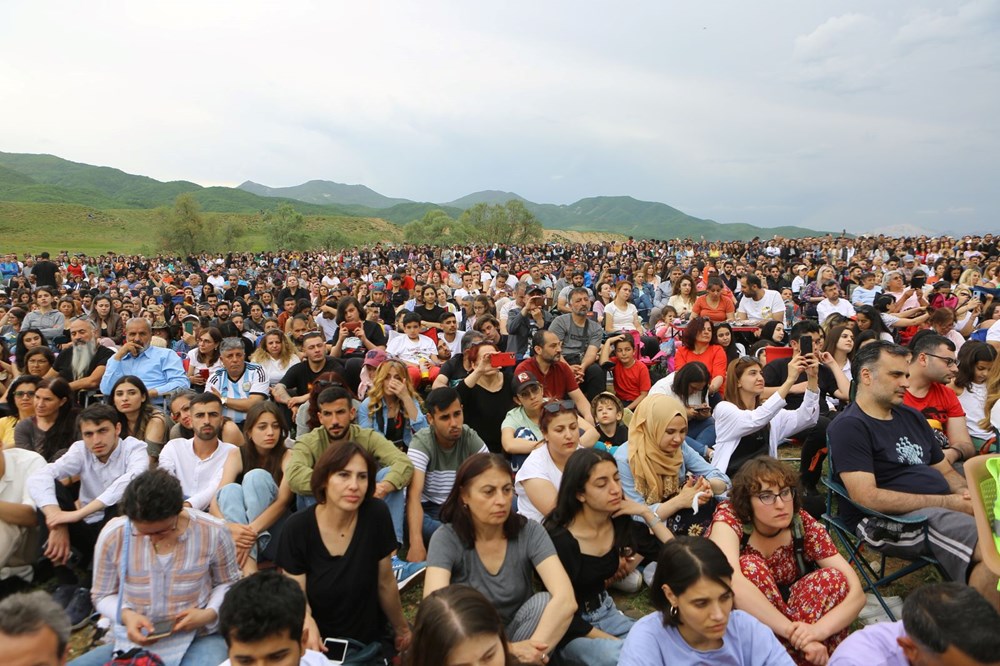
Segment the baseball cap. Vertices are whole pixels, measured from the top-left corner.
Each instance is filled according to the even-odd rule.
[[[906,263],[915,261],[915,259],[913,255],[906,254],[903,258],[903,262]]]
[[[363,363],[366,366],[374,368],[380,365],[388,359],[388,355],[385,351],[377,349],[367,351]]]
[[[513,391],[518,395],[527,389],[533,386],[540,386],[541,384],[534,374],[528,371],[523,371],[516,374],[513,381]]]

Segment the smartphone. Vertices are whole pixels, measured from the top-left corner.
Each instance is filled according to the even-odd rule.
[[[800,353],[802,355],[807,355],[813,353],[813,343],[814,341],[811,335],[804,335],[799,339]]]
[[[174,619],[161,619],[153,622],[153,630],[145,637],[148,639],[159,639],[164,638],[172,634],[174,622]]]
[[[517,364],[513,353],[503,352],[498,352],[491,355],[490,360],[491,366],[495,368],[511,367]]]
[[[194,321],[188,321],[183,323],[183,328],[186,334],[193,335],[194,331]]]
[[[346,322],[342,325],[346,328],[345,329],[352,332],[357,330],[361,326],[361,322]]]
[[[324,640],[324,646],[327,650],[326,657],[331,664],[343,664],[347,656],[348,644],[347,640],[332,638],[328,638]]]

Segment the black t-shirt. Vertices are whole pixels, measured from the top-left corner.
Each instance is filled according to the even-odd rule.
[[[504,381],[499,390],[494,394],[479,386],[470,389],[461,379],[456,386],[463,406],[464,422],[481,437],[489,450],[494,453],[503,453],[501,442],[501,425],[509,410],[514,408],[514,393],[512,387],[512,375],[504,371]]]
[[[341,349],[341,354],[342,358],[355,358],[364,357],[368,350],[364,345],[359,337],[353,334],[349,334],[345,339]],[[387,343],[387,338],[382,328],[378,323],[366,320],[361,322],[367,339],[375,345],[384,347]],[[331,344],[339,339],[340,331],[338,326],[331,339]]]
[[[431,308],[427,308],[423,305],[419,305],[414,308],[413,312],[421,317],[421,320],[431,322],[440,323],[441,319],[448,311],[441,307],[436,305]]]
[[[608,436],[601,425],[596,425],[599,437],[598,442],[603,444],[610,449],[621,445],[627,443],[628,439],[628,427],[619,421],[616,426],[614,435]]]
[[[288,520],[281,532],[276,563],[291,575],[305,575],[307,599],[322,638],[350,638],[368,644],[381,638],[386,621],[378,600],[378,563],[394,551],[397,545],[388,508],[381,500],[371,498],[363,502],[359,509],[355,532],[343,556],[331,556],[323,543],[316,517],[316,506],[294,513]]]
[[[832,396],[838,388],[837,382],[832,370],[825,365],[821,364],[818,370],[818,388],[820,393],[819,404],[821,413],[826,414],[829,410],[827,397]],[[770,362],[765,365],[763,372],[766,387],[778,387],[782,385],[787,377],[790,358],[781,358]],[[800,393],[788,393],[785,409],[797,410],[803,402],[804,394]],[[805,372],[801,372],[795,383],[807,382],[807,377]]]
[[[53,367],[60,376],[68,382],[74,381],[72,365],[72,358],[75,348],[61,353],[56,359]],[[107,361],[114,355],[114,351],[109,348],[102,345],[98,345],[87,371],[86,376],[90,375],[99,367],[107,364]]]
[[[619,563],[619,550],[614,546],[605,554],[598,557],[583,554],[575,537],[566,528],[560,527],[549,533],[559,558],[571,580],[578,607],[564,638],[564,643],[575,638],[584,636],[592,629],[592,625],[581,617],[584,612],[583,604],[588,601],[593,601],[596,596],[605,591],[605,581],[616,573]]]
[[[324,367],[317,372],[312,371],[308,362],[304,361],[290,367],[279,383],[285,386],[289,393],[294,396],[303,396],[308,394],[316,377],[325,372],[335,372],[344,377],[344,368],[339,360],[328,356]]]
[[[382,323],[391,326],[393,326],[395,322],[395,309],[389,301],[384,297],[382,303],[376,303],[372,298],[364,305],[372,304],[379,307],[379,317],[382,321]]]
[[[463,363],[463,358],[462,354],[457,354],[440,366],[439,373],[449,379],[449,385],[453,386],[457,386],[458,382],[465,379],[470,373],[465,367]]]
[[[58,267],[54,262],[46,260],[40,260],[31,268],[31,274],[35,276],[36,280],[36,286],[43,286],[57,287],[57,282],[56,278],[58,271]]]
[[[914,494],[950,494],[950,487],[941,473],[929,466],[944,459],[943,453],[925,417],[916,410],[906,405],[893,407],[891,420],[874,419],[863,412],[854,402],[839,416],[831,422],[828,431],[829,452],[838,480],[841,473],[858,471],[872,473],[878,488]],[[841,514],[853,526],[862,516],[845,503],[841,508]]]

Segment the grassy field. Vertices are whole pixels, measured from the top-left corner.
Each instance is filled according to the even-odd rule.
[[[58,251],[63,249],[90,254],[99,254],[110,251],[117,252],[154,254],[160,250],[158,211],[147,209],[100,210],[73,204],[20,203],[0,202],[0,236],[3,240],[3,249],[18,252]],[[331,227],[353,243],[364,244],[402,241],[402,228],[380,219],[352,217],[306,216],[307,233],[318,240]],[[230,220],[235,220],[246,227],[246,234],[233,249],[258,251],[268,249],[268,240],[261,231],[256,216],[234,213],[207,213],[202,214],[209,223],[223,224]]]

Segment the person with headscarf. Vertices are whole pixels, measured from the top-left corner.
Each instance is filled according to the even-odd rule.
[[[711,465],[684,441],[687,431],[687,412],[681,402],[671,396],[651,394],[640,405],[630,422],[628,442],[617,449],[615,457],[624,494],[628,499],[648,505],[656,516],[676,535],[684,534],[701,535],[710,524],[717,497],[725,495],[731,484],[726,474]],[[644,575],[647,582],[652,578],[651,564]]]

